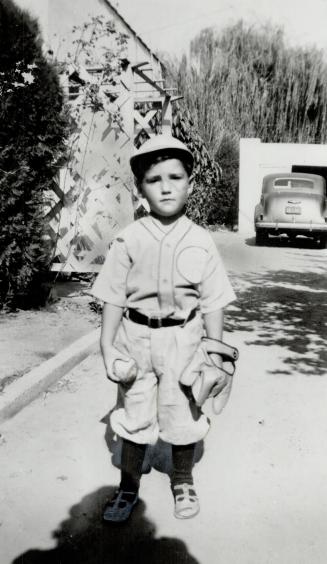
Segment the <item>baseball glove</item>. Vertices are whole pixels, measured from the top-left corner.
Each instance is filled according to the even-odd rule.
[[[205,337],[202,340],[190,363],[183,373],[180,379],[181,384],[191,388],[193,397],[196,404],[201,407],[209,397],[213,397],[212,405],[214,413],[219,414],[225,406],[229,398],[231,390],[233,377],[235,370],[235,363],[239,356],[238,350],[222,341]],[[216,364],[213,355],[219,355],[222,363]]]

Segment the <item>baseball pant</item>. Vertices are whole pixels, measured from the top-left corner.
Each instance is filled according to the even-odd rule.
[[[209,422],[207,418],[188,396],[179,381],[180,375],[191,360],[201,340],[203,333],[203,325],[201,316],[197,315],[185,325],[154,329],[135,323],[124,317],[118,331],[115,346],[118,350],[134,359],[138,367],[137,376],[134,382],[127,386],[119,385],[119,396],[116,408],[111,415],[111,425],[114,432],[122,438],[141,444],[154,444],[159,437],[166,442],[176,445],[184,445],[197,442],[204,438],[209,428]]]

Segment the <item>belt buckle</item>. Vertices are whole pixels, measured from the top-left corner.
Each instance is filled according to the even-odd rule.
[[[162,318],[159,316],[152,316],[148,318],[148,327],[151,328],[162,328]]]

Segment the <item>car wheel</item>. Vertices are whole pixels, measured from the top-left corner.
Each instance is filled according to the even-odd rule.
[[[263,231],[256,231],[256,237],[255,242],[257,246],[261,246],[268,242],[268,234]]]

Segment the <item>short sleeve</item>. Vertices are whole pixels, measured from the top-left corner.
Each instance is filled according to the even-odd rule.
[[[228,277],[221,257],[213,241],[211,241],[208,248],[208,256],[199,290],[200,290],[200,307],[202,313],[210,313],[219,309],[226,307],[230,302],[235,301],[236,297]]]
[[[91,290],[91,294],[103,301],[120,307],[125,307],[126,301],[126,285],[127,277],[131,264],[127,250],[125,241],[118,236],[113,242],[108,252],[104,263],[100,272],[99,273]]]

